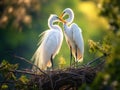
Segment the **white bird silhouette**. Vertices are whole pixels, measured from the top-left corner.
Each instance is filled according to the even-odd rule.
[[[60,17],[61,20],[64,24],[64,30],[66,41],[70,49],[71,54],[70,57],[70,67],[71,65],[72,59],[72,55],[73,55],[75,59],[75,63],[77,61],[78,62],[82,62],[83,61],[84,51],[84,43],[82,35],[82,31],[77,24],[73,23],[72,23],[74,18],[74,14],[72,10],[73,9],[67,8],[63,11],[63,12],[61,16]],[[65,15],[69,15],[69,18],[65,20],[63,19],[62,19]]]
[[[57,15],[53,14],[51,15],[50,16],[48,20],[48,25],[50,29],[45,31],[41,34],[39,34],[43,36],[42,37],[38,44],[39,45],[38,48],[34,54],[32,58],[33,61],[34,59],[34,64],[38,66],[40,69],[45,70],[48,68],[46,67],[51,67],[51,65],[53,69],[53,60],[56,55],[57,54],[58,54],[62,44],[63,38],[63,34],[61,28],[57,25],[53,25],[54,22],[58,22],[59,21],[59,17]],[[33,68],[34,70],[34,67]]]

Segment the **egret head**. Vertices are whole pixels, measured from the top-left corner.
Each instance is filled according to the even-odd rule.
[[[51,27],[52,26],[54,22],[59,22],[59,19],[57,15],[55,14],[51,14],[49,18],[48,19],[48,26]]]
[[[68,17],[70,18],[66,19],[65,20],[67,24],[71,24],[73,22],[74,18],[74,14],[72,10],[73,9],[67,8],[62,12],[62,14],[60,16],[61,19],[66,15],[70,16]]]
[[[48,25],[51,29],[51,25],[52,27],[54,23],[57,22],[63,22],[64,23],[66,21],[60,18],[55,14],[51,14],[48,20]],[[54,26],[56,26],[55,24]]]
[[[57,15],[55,14],[51,14],[48,20],[48,22],[54,22],[52,23],[56,22],[59,22],[59,19]]]

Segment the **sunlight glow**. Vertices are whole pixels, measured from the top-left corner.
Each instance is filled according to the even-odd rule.
[[[99,10],[98,8],[93,2],[89,1],[87,2],[81,2],[79,5],[79,9],[84,15],[85,13],[85,15],[88,19],[89,21],[93,22],[98,25],[103,25],[107,28],[109,27],[108,26],[107,21],[103,18],[98,16]],[[95,26],[95,25],[94,24],[94,26]],[[106,27],[106,26],[107,26],[107,27]]]

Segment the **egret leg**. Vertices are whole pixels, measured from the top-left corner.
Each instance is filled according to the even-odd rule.
[[[70,45],[70,68],[72,64],[72,49]]]
[[[78,65],[77,60],[77,46],[75,46],[76,50],[76,54],[75,52],[76,58],[75,63],[75,67],[77,67],[77,63]]]
[[[53,71],[53,65],[54,67],[53,62],[53,56],[51,54],[51,58],[52,68]]]

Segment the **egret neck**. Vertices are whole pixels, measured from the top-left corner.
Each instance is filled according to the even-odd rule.
[[[61,29],[58,25],[54,25],[54,21],[55,22],[58,20],[50,19],[49,18],[48,23],[49,28],[58,30],[62,30]]]
[[[69,17],[69,18],[65,20],[68,25],[72,23],[74,19],[74,15],[73,11],[69,8],[66,9],[62,12],[65,12],[63,16],[68,15]]]
[[[63,25],[65,33],[67,30],[69,30],[69,28],[67,24],[68,23],[64,23]]]

